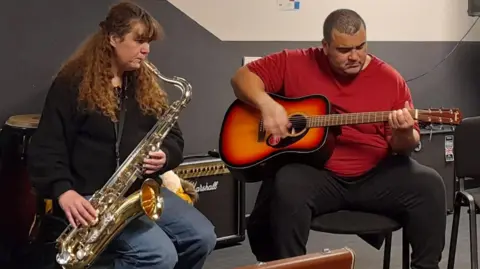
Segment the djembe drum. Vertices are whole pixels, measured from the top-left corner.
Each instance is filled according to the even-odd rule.
[[[14,248],[23,246],[30,241],[34,225],[37,208],[36,196],[33,191],[28,175],[26,162],[28,146],[30,140],[39,123],[40,115],[34,114],[13,116],[8,119],[0,132],[0,200],[2,207],[2,221],[0,221],[0,241]]]

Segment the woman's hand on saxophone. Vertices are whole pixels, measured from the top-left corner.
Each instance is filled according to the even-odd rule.
[[[89,201],[75,191],[73,190],[69,190],[61,195],[59,198],[59,204],[64,211],[71,225],[76,228],[78,225],[89,226],[89,223],[94,224],[96,220],[97,215],[96,211],[90,203]]]
[[[155,151],[149,152],[149,157],[144,159],[144,165],[143,163],[144,173],[147,174],[152,174],[158,171],[163,168],[166,162],[166,154],[161,150],[157,150],[159,151]]]

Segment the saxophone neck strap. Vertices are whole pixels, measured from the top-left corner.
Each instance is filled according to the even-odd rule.
[[[126,92],[127,90],[127,84],[126,77],[124,77],[123,84],[121,88],[117,88],[117,91],[119,103],[119,108],[120,108],[118,120],[117,122],[114,122],[115,134],[116,143],[115,144],[116,164],[116,168],[117,170],[120,165],[120,145],[123,132],[125,119],[126,109],[126,100],[128,97]]]
[[[120,145],[121,139],[123,132],[124,123],[125,119],[125,105],[122,104],[122,106],[120,110],[120,115],[118,120],[119,121],[114,123],[116,140],[115,147],[116,160],[117,170],[120,165]]]

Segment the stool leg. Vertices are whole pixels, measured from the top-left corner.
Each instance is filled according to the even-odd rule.
[[[402,265],[403,269],[409,269],[410,267],[410,248],[408,239],[406,234],[405,229],[402,229]]]
[[[389,269],[390,267],[391,250],[392,238],[392,234],[391,232],[386,235],[385,242],[384,256],[383,263],[383,269]]]
[[[478,257],[477,242],[477,238],[476,217],[476,206],[474,202],[473,201],[469,201],[469,208],[470,234],[470,240],[471,262],[471,268],[474,269],[478,269]]]
[[[460,216],[461,210],[461,206],[459,201],[455,201],[453,214],[454,214],[453,218],[451,235],[448,262],[447,269],[453,269],[454,267],[455,262],[456,250],[458,235]]]

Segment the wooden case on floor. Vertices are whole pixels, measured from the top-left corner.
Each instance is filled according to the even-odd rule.
[[[355,265],[355,253],[349,248],[345,247],[340,249],[330,250],[327,249],[322,252],[313,253],[296,257],[283,259],[259,264],[235,268],[236,269],[314,269],[353,269]]]

